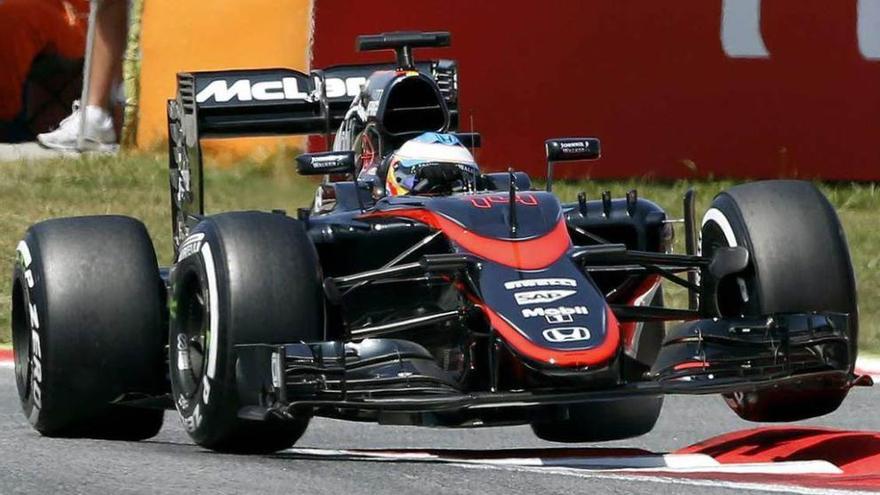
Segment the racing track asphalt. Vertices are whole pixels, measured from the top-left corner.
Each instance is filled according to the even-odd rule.
[[[763,492],[711,483],[693,485],[667,480],[642,480],[613,475],[577,476],[495,468],[480,468],[429,462],[377,462],[349,459],[322,460],[303,455],[259,456],[220,455],[200,449],[191,443],[172,412],[167,414],[164,428],[154,440],[134,443],[75,439],[44,439],[32,430],[20,410],[11,368],[0,368],[0,494],[23,493],[257,493],[361,494],[454,493],[500,494],[647,493],[654,495],[682,493],[722,494]],[[296,447],[327,449],[468,449],[477,454],[495,449],[561,447],[536,439],[527,427],[446,430],[372,425],[316,419]],[[755,427],[731,413],[719,397],[668,397],[656,429],[644,437],[600,445],[604,447],[632,447],[659,452],[671,451],[725,432]],[[804,424],[863,430],[880,430],[880,417],[876,413],[880,388],[854,390],[841,409],[831,415]]]

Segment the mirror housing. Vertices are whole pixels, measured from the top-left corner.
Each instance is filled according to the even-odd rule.
[[[596,138],[560,138],[545,141],[546,158],[550,162],[590,160],[595,160],[601,157],[601,151],[600,140]]]
[[[545,141],[545,150],[547,161],[547,184],[546,189],[549,193],[552,189],[553,169],[556,162],[582,161],[585,160],[598,160],[601,156],[601,144],[599,138],[558,138]]]
[[[351,151],[332,151],[328,152],[307,153],[299,155],[296,159],[297,170],[300,175],[352,174],[355,172],[355,152]]]

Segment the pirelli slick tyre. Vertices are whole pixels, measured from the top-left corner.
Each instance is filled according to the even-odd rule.
[[[648,433],[654,427],[662,409],[663,396],[653,397],[630,397],[614,400],[559,406],[548,417],[554,417],[558,419],[532,423],[533,432],[543,440],[566,443],[580,443],[619,440],[638,436]]]
[[[858,336],[858,316],[854,275],[844,231],[832,206],[817,188],[808,182],[779,180],[750,183],[733,187],[715,197],[702,222],[701,247],[704,255],[711,256],[719,246],[743,246],[750,254],[749,267],[740,275],[729,277],[719,287],[719,305],[723,316],[757,316],[775,313],[823,311],[850,313],[850,369],[854,369]],[[847,393],[847,389],[833,388],[790,389],[725,395],[726,402],[743,419],[762,422],[793,421],[827,414],[837,409]]]
[[[172,395],[185,429],[197,444],[218,451],[245,453],[269,453],[289,447],[302,435],[310,418],[257,421],[239,418],[235,345],[323,340],[323,297],[317,254],[301,222],[283,215],[254,212],[230,212],[206,218],[190,234],[180,246],[177,263],[172,271],[169,355]]]
[[[116,216],[99,216],[49,220],[32,226],[18,246],[13,273],[12,302],[12,331],[17,388],[24,412],[35,429],[43,435],[138,440],[153,437],[161,428],[164,411],[111,405],[112,401],[126,394],[134,396],[164,394],[164,345],[167,333],[163,326],[164,292],[152,244],[143,224],[131,218]]]

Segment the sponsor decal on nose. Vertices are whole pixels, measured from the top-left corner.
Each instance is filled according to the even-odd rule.
[[[555,328],[550,328],[543,331],[544,338],[549,342],[557,343],[589,340],[591,336],[590,331],[584,327],[559,327]]]
[[[555,286],[564,287],[576,287],[577,283],[576,280],[568,278],[540,278],[536,279],[524,279],[508,281],[503,284],[507,290],[512,290],[524,288],[551,287]]]
[[[536,291],[530,291],[515,293],[514,296],[518,305],[522,305],[543,304],[552,303],[567,297],[578,292],[575,290],[538,290]]]

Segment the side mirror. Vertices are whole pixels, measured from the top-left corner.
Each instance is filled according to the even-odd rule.
[[[549,193],[552,189],[553,169],[556,162],[591,160],[595,160],[601,157],[601,149],[600,140],[596,138],[560,138],[545,141],[545,149],[547,161],[547,184],[546,189]]]
[[[296,158],[297,170],[299,174],[304,175],[348,174],[353,174],[355,170],[355,153],[352,151],[333,151],[329,152],[308,153],[300,155]]]

